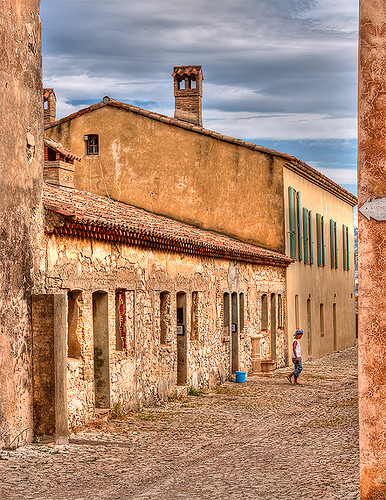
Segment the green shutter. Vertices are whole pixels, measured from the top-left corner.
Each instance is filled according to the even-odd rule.
[[[322,216],[321,219],[321,236],[322,254],[322,265],[325,266],[325,246],[324,227],[324,216]]]
[[[350,270],[350,260],[349,243],[349,229],[350,228],[346,227],[346,243],[347,261],[347,270]]]
[[[338,223],[334,222],[334,236],[335,254],[335,268],[338,268],[338,246],[337,229],[337,224]]]
[[[322,259],[321,244],[321,217],[319,213],[317,213],[316,216],[316,220],[317,240],[317,262],[318,266],[321,266]]]
[[[308,230],[308,211],[307,209],[303,207],[303,232],[304,252],[304,263],[307,264],[308,262],[308,249],[309,245]]]
[[[313,264],[314,259],[313,258],[313,236],[312,217],[312,212],[311,209],[308,213],[309,231],[309,250],[310,264]]]
[[[295,207],[294,190],[290,185],[288,189],[289,201],[289,219],[290,241],[290,257],[295,260],[296,257],[296,242],[295,219]]]
[[[342,230],[343,249],[343,269],[346,270],[347,262],[347,258],[346,235],[346,227],[343,223]]]
[[[331,268],[334,268],[335,266],[335,257],[334,230],[334,222],[331,218],[330,220],[330,244],[331,264]]]
[[[297,195],[297,211],[298,233],[298,258],[300,262],[303,258],[303,243],[302,222],[301,201],[301,194],[298,190]]]

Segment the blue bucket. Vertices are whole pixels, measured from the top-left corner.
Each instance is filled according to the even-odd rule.
[[[236,382],[239,383],[243,383],[245,382],[246,372],[236,371]]]

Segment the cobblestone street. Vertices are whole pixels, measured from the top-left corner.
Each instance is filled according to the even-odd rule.
[[[69,446],[33,444],[11,451],[0,451],[0,500],[55,499],[91,500],[102,499],[245,499],[359,499],[358,411],[357,406],[357,350],[352,348],[312,362],[305,363],[299,386],[291,385],[284,376],[290,369],[278,370],[273,377],[248,377],[245,384],[228,383],[200,396],[185,396],[155,408],[147,409],[111,421],[100,428],[87,429],[72,435]]]

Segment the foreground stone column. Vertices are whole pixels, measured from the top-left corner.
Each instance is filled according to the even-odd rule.
[[[386,221],[369,220],[359,213],[359,398],[360,420],[360,459],[361,499],[379,498],[376,493],[386,493]],[[368,198],[386,197],[386,3],[382,0],[360,0],[359,62],[359,118],[358,189],[359,209]]]

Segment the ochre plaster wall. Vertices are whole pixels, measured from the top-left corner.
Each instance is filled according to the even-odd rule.
[[[31,293],[33,285],[33,257],[34,249],[31,241],[36,229],[31,227],[35,215],[39,213],[41,194],[41,176],[43,164],[43,120],[41,54],[41,38],[38,0],[3,0],[0,5],[0,38],[1,42],[0,73],[1,90],[0,95],[0,236],[0,378],[1,382],[0,401],[0,447],[11,444],[16,445],[24,443],[32,437],[32,386],[31,353],[32,344],[31,331]]]
[[[115,199],[207,229],[214,230],[284,254],[283,214],[283,189],[282,166],[284,160],[148,118],[126,110],[106,106],[84,114],[47,130],[47,135],[61,142],[75,154],[82,157],[81,163],[77,163],[75,171],[75,188],[106,196],[103,178],[109,195]],[[100,162],[97,156],[85,156],[84,135],[99,134]]]
[[[360,461],[361,499],[381,498],[385,497],[386,491],[386,310],[385,304],[386,286],[385,272],[386,252],[386,221],[367,220],[360,212],[358,219],[359,229],[359,398],[360,420]],[[358,191],[359,207],[369,198],[386,197],[385,165],[386,161],[386,102],[385,98],[386,82],[386,3],[381,0],[360,1],[359,59],[359,96]]]
[[[168,253],[56,235],[49,235],[43,244],[46,250],[47,260],[45,288],[47,293],[60,293],[71,290],[81,290],[80,311],[77,334],[81,349],[81,359],[68,359],[68,410],[70,427],[89,421],[94,409],[94,388],[92,318],[92,294],[95,290],[108,292],[109,319],[111,406],[120,401],[125,410],[152,403],[174,394],[176,382],[176,325],[177,292],[185,292],[187,300],[186,323],[187,345],[187,384],[200,388],[215,385],[230,375],[230,340],[224,336],[223,321],[223,292],[244,294],[245,305],[244,328],[240,333],[239,350],[239,369],[250,371],[251,336],[263,333],[262,352],[263,358],[270,358],[270,321],[267,330],[261,332],[261,295],[275,293],[285,297],[285,272],[283,268],[247,264]],[[115,294],[117,289],[127,290],[126,308],[128,328],[127,349],[123,351],[116,350],[116,319]],[[166,344],[160,345],[160,294],[165,291],[170,292],[171,319]],[[198,311],[198,340],[191,339],[191,318],[192,296],[193,291],[199,292]],[[278,365],[283,367],[286,344],[286,334],[283,327],[277,333],[277,351]]]
[[[356,334],[355,327],[355,306],[353,219],[353,207],[290,170],[285,168],[284,174],[285,221],[286,235],[286,256],[290,255],[290,231],[289,226],[288,189],[289,185],[301,193],[301,206],[312,211],[313,245],[314,264],[306,264],[298,259],[287,268],[287,297],[288,341],[291,346],[296,325],[295,308],[295,295],[299,296],[299,327],[305,332],[301,342],[303,360],[310,356],[317,358],[332,353],[334,349],[333,304],[336,303],[336,334],[335,347],[337,351],[355,345]],[[318,266],[317,255],[317,241],[316,218],[318,212],[324,219],[325,266]],[[332,269],[330,255],[330,218],[337,222],[338,238],[338,269]],[[349,229],[349,248],[350,270],[343,270],[343,246],[342,227],[344,223]],[[307,313],[307,299],[311,299],[311,339],[309,344]],[[322,302],[324,311],[324,332],[321,332],[320,313],[320,306]],[[296,255],[298,255],[298,244],[296,240]],[[291,364],[291,351],[288,358]]]

